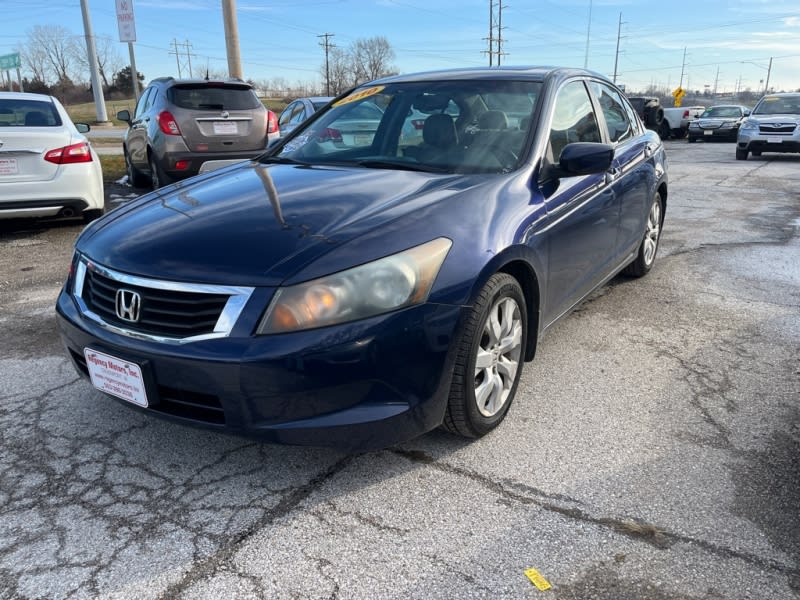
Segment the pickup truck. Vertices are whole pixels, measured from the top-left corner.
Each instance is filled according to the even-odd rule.
[[[688,106],[686,107],[663,108],[663,112],[664,118],[658,131],[662,139],[669,139],[670,137],[681,138],[685,138],[688,132],[689,123],[700,116],[705,110],[705,106]]]
[[[659,133],[661,139],[669,139],[670,137],[683,138],[687,135],[689,122],[703,113],[705,106],[694,106],[667,108],[661,106],[658,97],[629,97],[630,102],[639,115],[646,127]]]

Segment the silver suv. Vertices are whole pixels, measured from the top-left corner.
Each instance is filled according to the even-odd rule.
[[[740,126],[737,137],[736,160],[746,160],[749,152],[754,156],[759,156],[764,152],[800,153],[800,93],[776,93],[766,95],[759,101],[748,118],[744,120]]]
[[[144,91],[132,116],[126,109],[117,113],[117,118],[129,124],[123,144],[129,183],[136,187],[151,185],[154,189],[178,180],[256,156],[264,151],[270,138],[278,135],[277,119],[273,113],[265,108],[249,84],[239,80],[212,81],[206,80],[183,80],[167,77],[153,80]]]

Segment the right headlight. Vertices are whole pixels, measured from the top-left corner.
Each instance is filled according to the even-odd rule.
[[[441,266],[452,244],[448,238],[439,238],[418,246],[341,272],[292,286],[280,288],[275,294],[257,330],[257,334],[270,334],[291,332],[344,323],[377,315],[421,303],[426,301]]]
[[[745,119],[740,126],[740,130],[757,129],[758,125],[757,121],[749,119]]]

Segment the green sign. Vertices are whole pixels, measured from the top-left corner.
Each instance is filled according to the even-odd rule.
[[[0,70],[9,70],[21,67],[21,62],[19,53],[9,54],[0,56]]]

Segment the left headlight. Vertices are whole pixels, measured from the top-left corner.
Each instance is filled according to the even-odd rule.
[[[372,262],[321,278],[292,286],[280,288],[275,294],[257,330],[257,334],[270,334],[291,332],[338,324],[373,316],[421,303],[426,301],[441,266],[452,244],[448,238],[438,238],[424,244]]]
[[[758,123],[754,120],[749,119],[745,119],[740,125],[740,129],[744,130],[757,129],[758,127]]]

